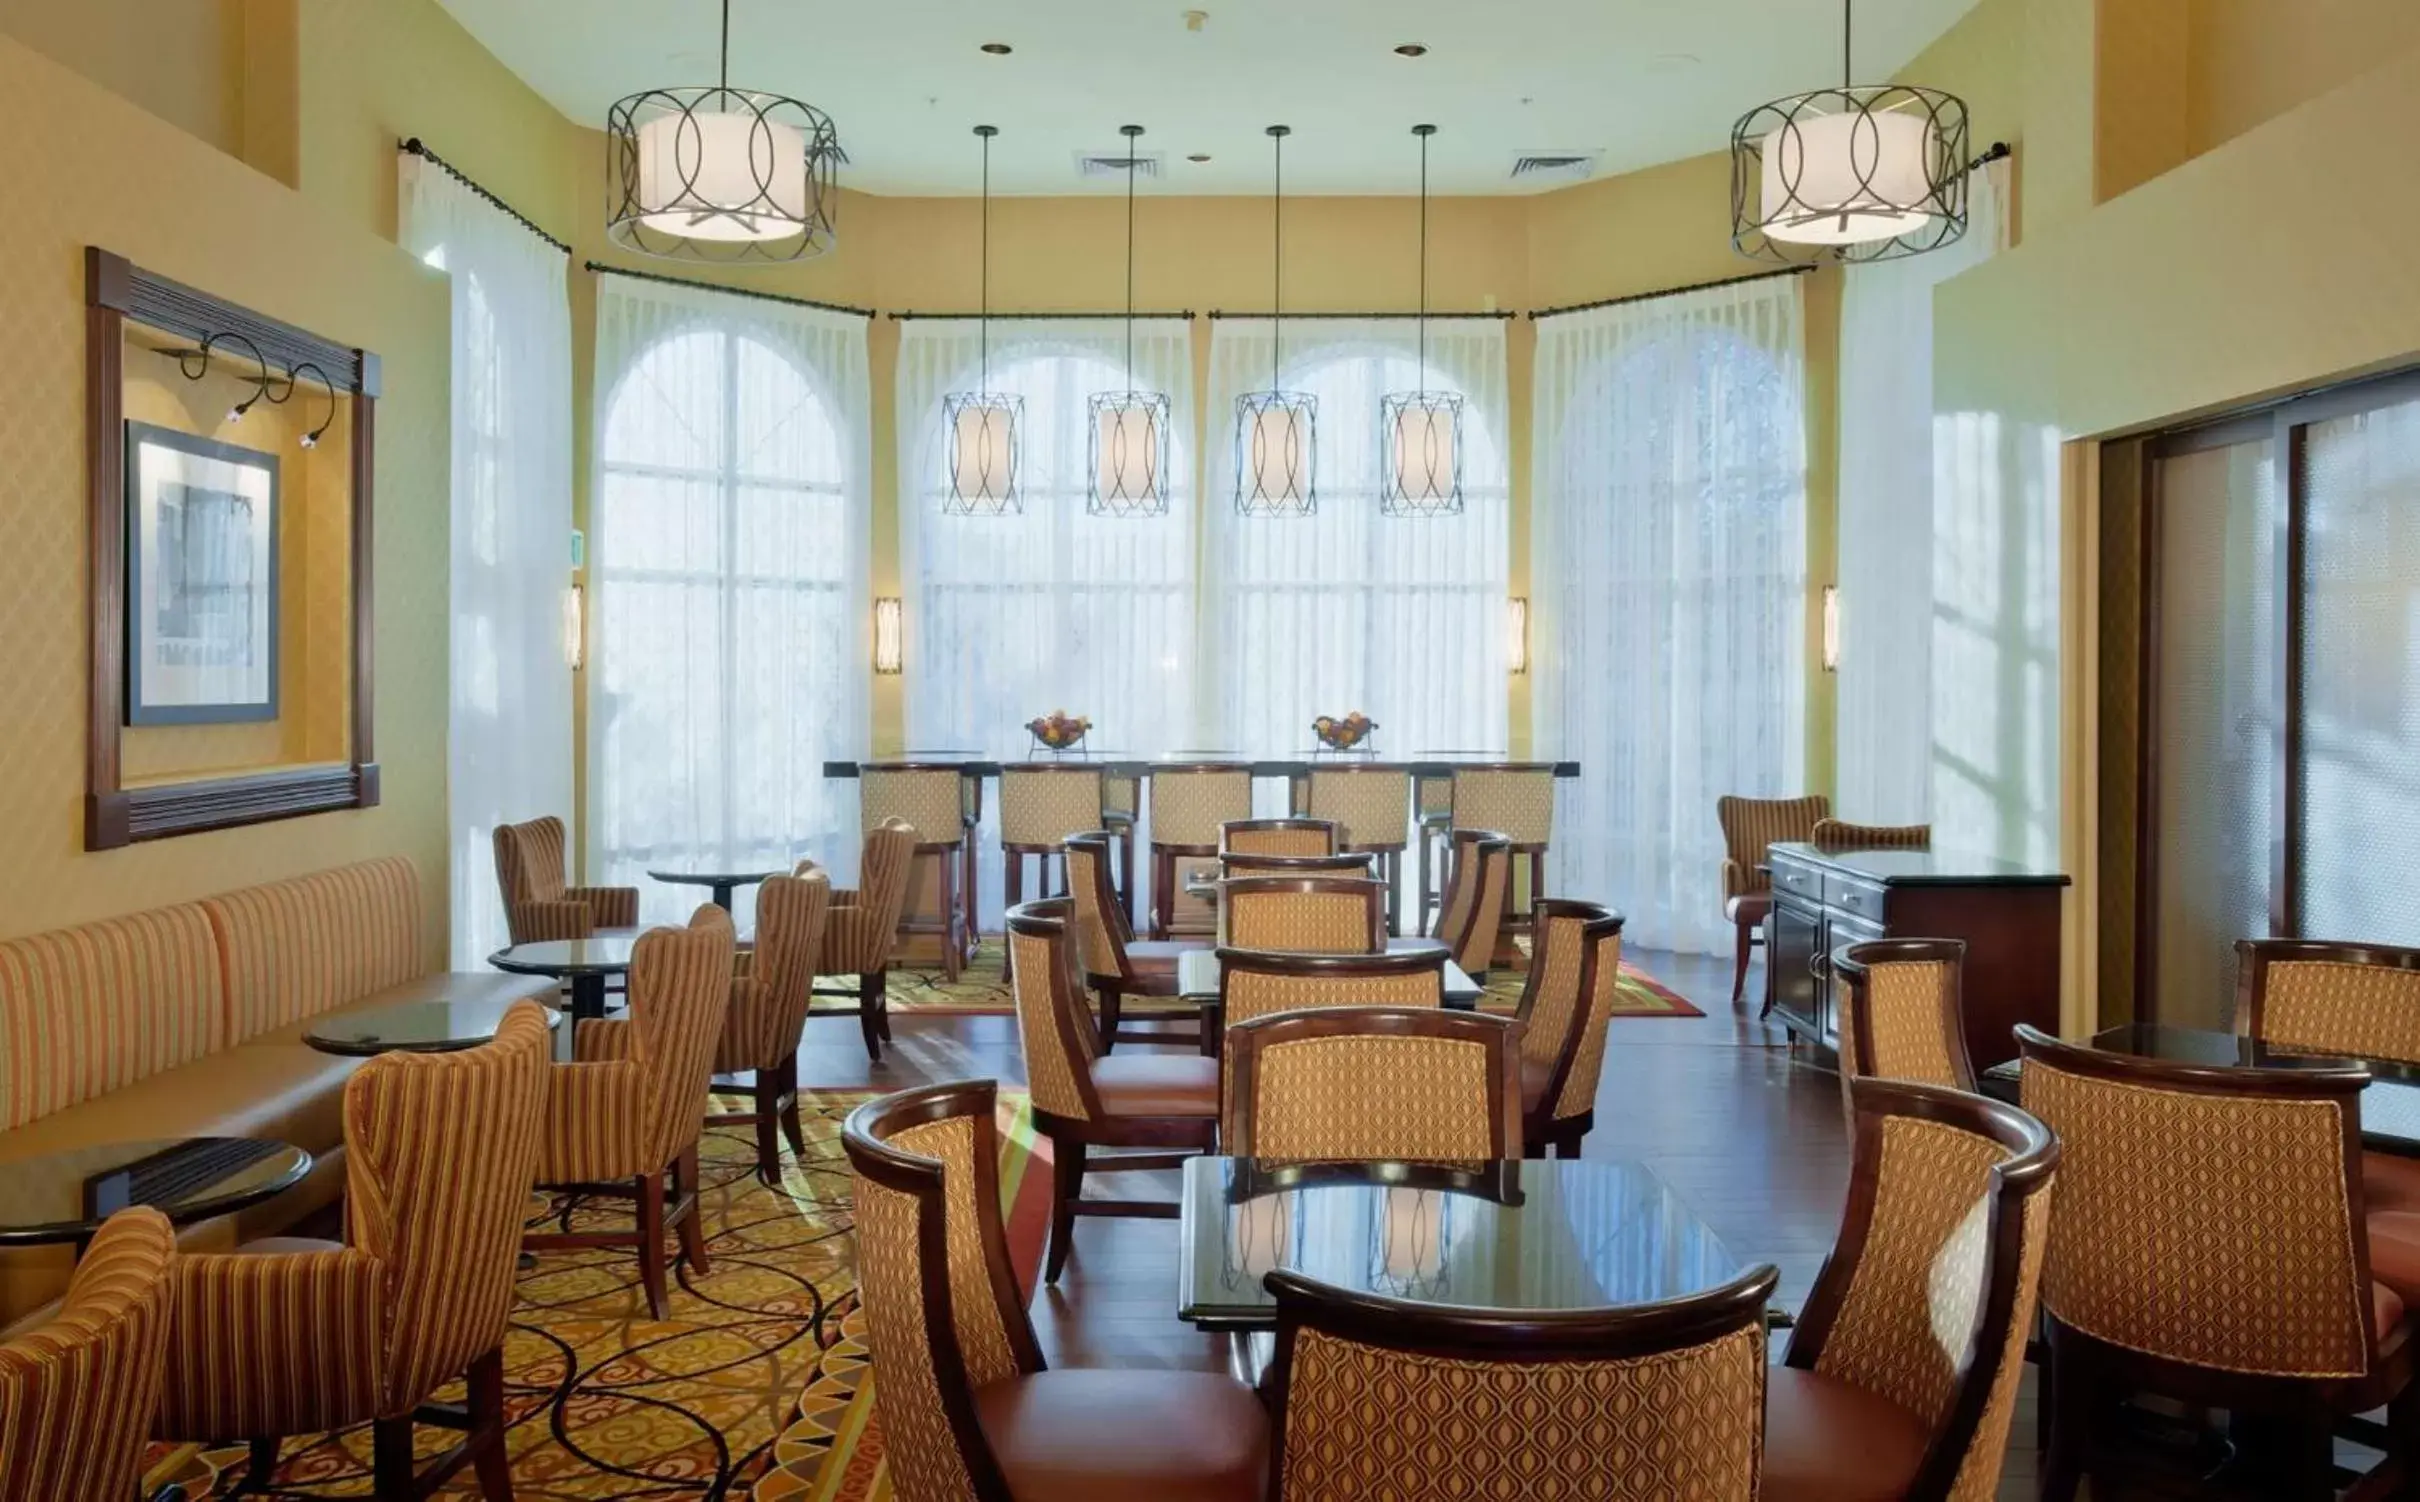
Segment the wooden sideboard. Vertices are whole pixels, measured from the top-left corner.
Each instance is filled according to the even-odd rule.
[[[1884,938],[1958,938],[1968,945],[1962,980],[1965,1034],[1977,1071],[2016,1055],[2011,1029],[2024,1021],[2055,1035],[2059,1030],[2061,903],[2067,875],[2008,861],[1944,851],[1891,849],[1828,851],[1798,842],[1768,848],[1774,905],[1768,922],[1767,1005],[1796,1037],[1836,1056],[1838,1041],[1830,958],[1843,945]]]

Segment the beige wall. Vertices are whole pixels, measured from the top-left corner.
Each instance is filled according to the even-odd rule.
[[[2379,63],[2420,44],[2420,5],[2410,0],[2189,0],[2190,17],[2183,51],[2189,83],[2188,131],[2196,153],[2216,147],[2304,102],[2350,82]]]
[[[243,140],[242,87],[244,43],[244,0],[0,0],[0,31],[134,103],[182,131],[230,155],[241,155]]]

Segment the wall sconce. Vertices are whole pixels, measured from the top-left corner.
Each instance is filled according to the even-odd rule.
[[[281,385],[276,368],[253,340],[241,332],[217,331],[203,338],[196,348],[162,351],[176,360],[181,374],[188,380],[199,381],[207,375],[212,357],[221,343],[242,344],[261,371],[253,379],[254,390],[228,410],[225,421],[230,425],[238,423],[261,401],[280,406],[293,397],[300,377],[307,373],[319,383],[329,397],[327,417],[299,439],[299,447],[312,450],[333,424],[337,414],[335,383],[315,362],[305,361],[291,365],[284,373]]]
[[[1823,588],[1821,600],[1821,648],[1823,669],[1827,672],[1836,672],[1839,666],[1841,643],[1838,586],[1827,585]]]
[[[1526,674],[1529,663],[1528,634],[1528,600],[1524,597],[1513,597],[1508,600],[1506,621],[1508,664],[1509,673],[1517,675]]]
[[[903,670],[903,625],[902,602],[898,597],[880,597],[875,600],[874,671],[881,675],[900,675]]]
[[[563,594],[563,648],[566,661],[571,671],[576,673],[583,670],[585,663],[585,630],[584,585],[574,581]]]

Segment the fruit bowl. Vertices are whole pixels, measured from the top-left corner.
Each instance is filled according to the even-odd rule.
[[[1340,718],[1321,716],[1313,722],[1312,728],[1316,737],[1325,748],[1335,751],[1349,751],[1360,747],[1377,725],[1359,710]]]
[[[1049,714],[1027,722],[1026,727],[1040,745],[1053,752],[1064,752],[1078,744],[1092,725],[1087,717],[1067,715],[1064,711],[1054,710]]]

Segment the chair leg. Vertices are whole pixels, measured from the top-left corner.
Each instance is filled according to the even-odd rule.
[[[664,1248],[664,1178],[660,1171],[639,1176],[636,1215],[641,1278],[651,1317],[660,1322],[668,1317],[667,1269]]]
[[[803,1165],[806,1152],[800,1113],[797,1057],[794,1051],[783,1061],[780,1098],[781,1126],[790,1143],[794,1155]]]
[[[1752,947],[1753,925],[1738,921],[1735,925],[1735,973],[1731,1000],[1734,1007],[1738,1007],[1743,999],[1745,981]]]
[[[1004,898],[1004,909],[1013,909],[1022,902],[1023,874],[1024,861],[1022,852],[1012,847],[1004,846],[1003,890]],[[1014,947],[1003,940],[1001,979],[1006,983],[1013,981],[1013,961]],[[1047,886],[1047,869],[1043,877]]]
[[[485,1502],[514,1502],[506,1440],[507,1418],[504,1399],[502,1353],[500,1346],[474,1359],[467,1370],[466,1381],[471,1454]]]
[[[2388,1447],[2390,1460],[2399,1478],[2394,1495],[2408,1502],[2420,1496],[2420,1381],[2409,1382],[2390,1402],[2388,1412]]]
[[[779,1081],[774,1071],[760,1068],[755,1071],[752,1110],[757,1160],[757,1176],[769,1187],[778,1186],[780,1179],[777,1106],[779,1094]]]
[[[2334,1502],[2338,1495],[2334,1478],[2332,1418],[2325,1405],[2314,1402],[2292,1416],[2283,1433],[2287,1449],[2283,1456],[2285,1495],[2299,1502]]]
[[[408,1416],[380,1419],[373,1423],[373,1453],[372,1458],[373,1496],[377,1502],[415,1502],[418,1491],[414,1477],[413,1420]]]
[[[1149,936],[1153,941],[1166,941],[1173,921],[1176,859],[1172,853],[1156,847],[1152,851],[1152,915]]]
[[[979,870],[977,850],[977,830],[971,826],[966,829],[962,842],[960,896],[968,961],[972,959],[980,941],[979,920]]]
[[[960,947],[959,911],[960,906],[956,889],[957,863],[946,855],[937,862],[938,900],[941,931],[942,968],[945,982],[955,983],[959,978],[964,957]]]
[[[694,1275],[704,1276],[712,1272],[703,1232],[701,1179],[697,1144],[693,1141],[676,1160],[673,1166],[679,1193],[687,1199],[687,1207],[677,1224],[683,1259]]]
[[[249,1459],[245,1482],[239,1492],[251,1492],[265,1494],[271,1491],[280,1451],[280,1440],[273,1438],[252,1438],[248,1443]]]
[[[1062,1139],[1053,1141],[1054,1163],[1054,1203],[1050,1242],[1046,1261],[1045,1282],[1056,1284],[1071,1248],[1076,1201],[1081,1195],[1085,1171],[1085,1146],[1081,1143]]]
[[[2046,1355],[2045,1369],[2052,1373],[2051,1396],[2056,1405],[2050,1425],[2050,1444],[2043,1461],[2040,1491],[2041,1502],[2073,1502],[2086,1470],[2090,1426],[2095,1416],[2095,1385],[2082,1358],[2073,1347],[2060,1351],[2054,1332]]]
[[[1135,857],[1136,847],[1133,826],[1129,823],[1121,829],[1117,846],[1120,858],[1119,899],[1129,931],[1133,928],[1136,912],[1134,899],[1136,886]]]
[[[863,1041],[871,1061],[879,1062],[881,1058],[882,1029],[877,1010],[887,984],[887,972],[865,972],[859,976],[859,1019]]]
[[[1108,1055],[1114,1048],[1120,1023],[1122,994],[1112,986],[1098,989],[1099,1007],[1099,1023],[1098,1030],[1102,1055]]]

